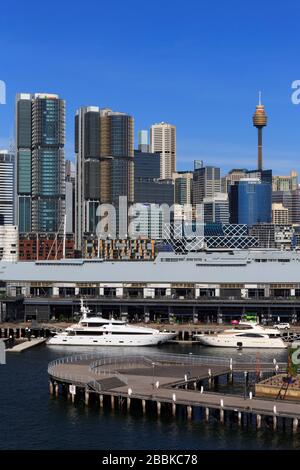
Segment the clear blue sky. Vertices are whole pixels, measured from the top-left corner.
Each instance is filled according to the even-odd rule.
[[[74,112],[81,105],[96,105],[130,113],[135,117],[135,129],[148,128],[153,122],[166,121],[177,125],[177,167],[191,169],[193,158],[201,158],[208,164],[220,165],[224,171],[234,167],[254,167],[256,162],[256,131],[252,126],[252,115],[255,109],[258,90],[262,90],[269,123],[264,132],[264,167],[273,167],[277,172],[288,173],[291,168],[300,169],[300,107],[291,103],[291,82],[300,78],[300,7],[293,1],[273,2],[260,0],[244,1],[237,0],[183,1],[172,0],[144,2],[135,0],[88,0],[84,2],[56,0],[50,2],[10,0],[2,3],[0,9],[0,79],[7,83],[7,105],[0,105],[0,147],[5,147],[14,129],[14,101],[16,92],[45,92],[59,93],[67,102],[67,158],[73,158]]]

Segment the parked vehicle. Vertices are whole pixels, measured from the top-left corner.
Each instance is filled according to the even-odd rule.
[[[290,324],[288,323],[278,323],[274,325],[274,328],[284,330],[290,329]]]

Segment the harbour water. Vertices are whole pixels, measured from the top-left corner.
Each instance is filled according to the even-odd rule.
[[[112,450],[117,449],[184,449],[300,449],[300,433],[294,434],[280,430],[262,429],[257,431],[254,427],[240,428],[233,423],[222,425],[213,419],[209,424],[197,419],[191,421],[181,418],[146,416],[132,412],[125,414],[117,411],[111,412],[107,410],[101,413],[97,407],[74,406],[67,400],[50,397],[48,384],[47,365],[51,360],[76,352],[70,348],[69,349],[40,346],[19,355],[7,355],[7,364],[0,367],[0,449],[20,449],[24,450],[39,449],[53,450],[62,449]],[[204,348],[197,345],[168,345],[159,348],[160,352],[178,353],[220,356],[229,358],[238,356],[241,361],[258,360],[258,351],[245,350],[244,352],[220,349]],[[109,348],[105,350],[101,348],[103,354],[150,354],[158,349],[147,348],[141,349]],[[286,351],[273,351],[259,351],[259,361],[264,362],[273,360],[282,361],[286,360]],[[100,352],[92,348],[81,348],[79,352]]]

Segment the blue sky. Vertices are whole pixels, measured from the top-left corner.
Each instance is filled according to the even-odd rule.
[[[75,110],[82,105],[96,105],[130,113],[135,117],[135,130],[149,127],[153,122],[166,121],[177,125],[177,169],[191,169],[194,158],[202,159],[208,164],[221,166],[224,171],[234,167],[254,167],[256,163],[256,131],[252,126],[252,115],[255,109],[258,89],[262,91],[269,123],[264,132],[264,167],[271,167],[278,173],[288,173],[292,167],[300,171],[300,107],[291,103],[291,83],[300,77],[299,45],[300,41],[300,6],[289,0],[284,2],[227,0],[203,1],[185,0],[172,0],[144,2],[134,0],[120,1],[86,0],[86,2],[54,0],[50,3],[30,0],[25,2],[10,0],[0,6],[0,79],[7,83],[7,105],[0,105],[0,147],[6,147],[14,129],[14,101],[16,92],[44,92],[59,93],[67,102],[67,158],[74,158],[73,135]]]

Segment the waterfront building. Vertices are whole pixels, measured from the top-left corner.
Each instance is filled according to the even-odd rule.
[[[16,181],[15,177],[16,173],[15,162],[15,156],[7,151],[5,150],[0,150],[0,225],[14,225],[15,221],[16,211]]]
[[[151,152],[160,152],[160,179],[171,179],[174,172],[176,172],[176,126],[163,122],[156,124],[152,125],[150,131],[150,144]]]
[[[174,187],[175,194],[174,195],[174,200],[175,204],[183,205],[188,204],[192,204],[192,194],[193,174],[192,172],[184,171],[173,173]]]
[[[272,203],[272,220],[273,224],[278,225],[288,225],[289,223],[289,212],[288,208],[284,207],[282,203]]]
[[[245,224],[250,227],[255,224],[260,223],[271,223],[271,184],[261,182],[258,178],[244,178],[239,181],[233,186],[230,187],[229,197],[230,217],[230,223],[235,224]]]
[[[294,170],[292,170],[288,176],[277,176],[277,175],[272,177],[272,190],[275,191],[292,191],[298,189],[298,173]]]
[[[99,258],[105,260],[129,260],[133,261],[142,260],[153,260],[156,256],[158,252],[158,245],[155,241],[146,238],[132,239],[129,238],[125,239],[98,239],[94,234],[85,234],[83,244],[84,247],[83,252],[84,258]]]
[[[213,197],[216,193],[220,193],[221,189],[220,168],[211,166],[206,166],[204,167],[195,169],[193,173],[193,197],[192,197],[194,205],[203,203],[203,199],[207,197]]]
[[[26,319],[35,319],[39,321],[47,321],[53,316],[57,316],[62,309],[65,316],[70,316],[78,310],[80,297],[84,296],[93,312],[102,312],[104,316],[113,315],[133,318],[137,315],[141,320],[146,315],[151,319],[158,316],[186,321],[193,319],[207,322],[207,316],[212,321],[222,321],[235,315],[239,316],[248,311],[255,312],[261,321],[277,319],[279,309],[282,317],[290,321],[300,321],[300,288],[299,277],[300,253],[292,251],[257,250],[234,250],[193,253],[178,255],[171,253],[161,253],[152,261],[105,261],[101,259],[83,260],[79,259],[55,261],[20,262],[16,263],[0,262],[1,278],[2,283],[1,310],[7,312],[12,320],[18,311]]]
[[[65,258],[75,258],[76,254],[74,248],[75,245],[74,240],[74,235],[71,233],[67,233],[65,237],[65,254],[64,251],[64,235],[61,233],[20,233],[18,247],[19,251],[18,253],[20,261],[47,260],[57,260]]]
[[[56,232],[63,222],[65,211],[65,158],[64,154],[65,136],[65,102],[58,95],[45,93],[29,94],[22,93],[17,95],[16,102],[16,136],[17,170],[18,218],[19,232]]]

